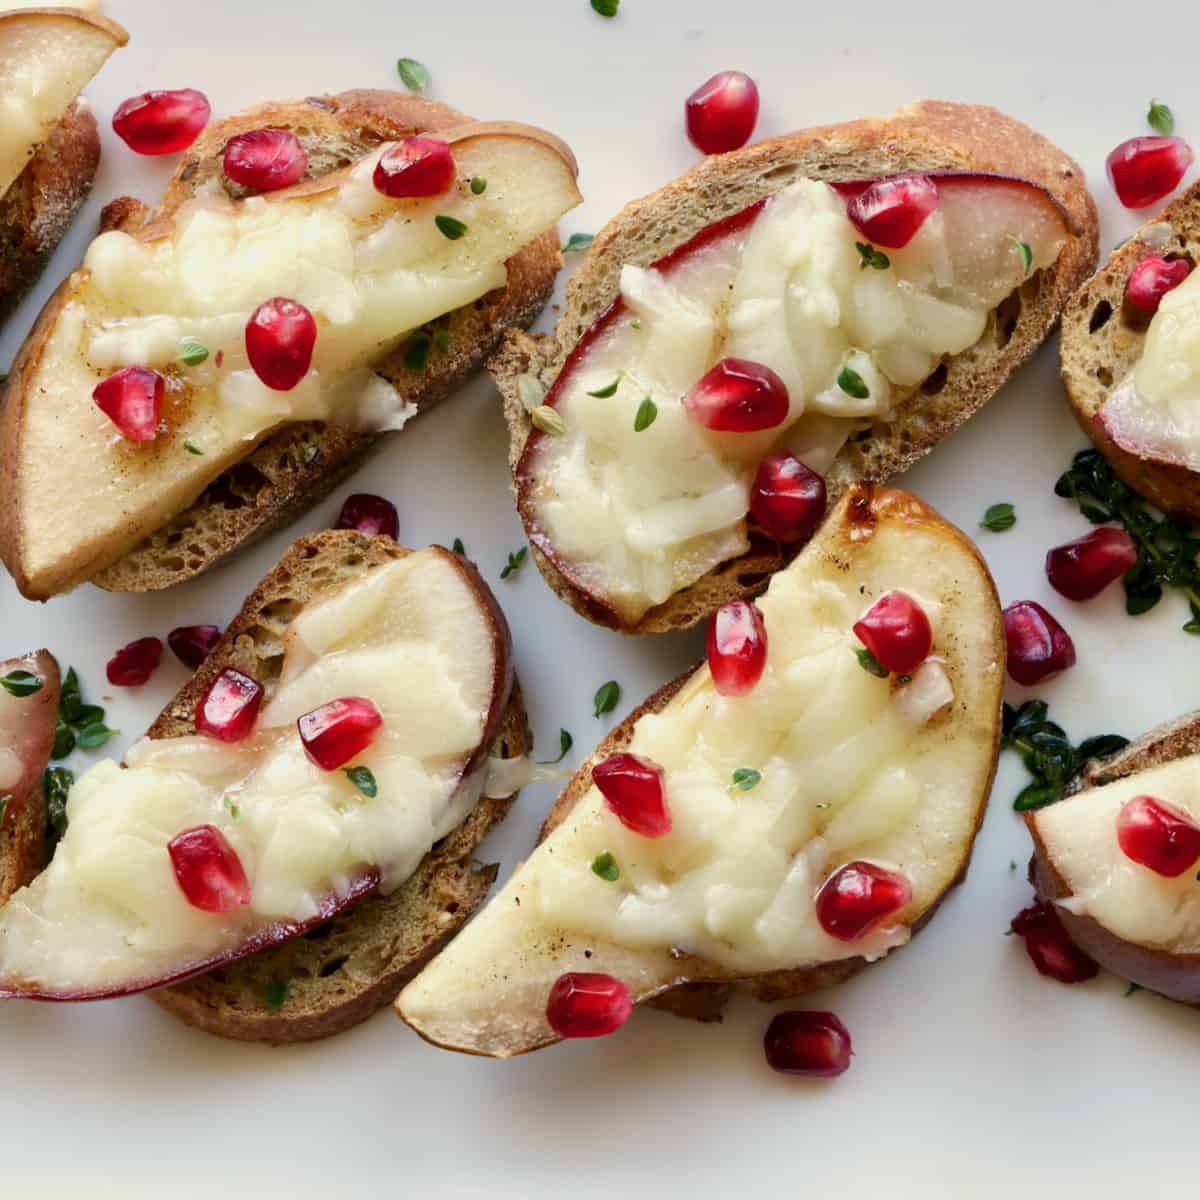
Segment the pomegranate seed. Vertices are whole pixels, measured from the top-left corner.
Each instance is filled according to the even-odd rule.
[[[299,735],[307,756],[314,764],[326,771],[336,770],[363,752],[371,745],[383,723],[383,718],[374,704],[368,699],[357,697],[346,697],[331,701],[300,717],[297,722]]]
[[[452,187],[456,176],[456,165],[448,143],[436,138],[413,136],[391,146],[379,157],[373,176],[373,182],[377,191],[391,198],[419,198],[442,194]]]
[[[211,112],[209,101],[203,93],[193,89],[150,91],[126,100],[117,108],[112,121],[113,129],[133,151],[145,155],[160,155],[184,150],[194,142],[208,122]]]
[[[316,322],[307,308],[293,300],[276,297],[261,304],[250,317],[245,330],[245,345],[251,366],[260,380],[272,390],[288,391],[295,387],[309,370],[317,335]]]
[[[829,1011],[791,1011],[777,1014],[770,1023],[764,1037],[764,1048],[768,1065],[777,1072],[810,1077],[832,1077],[842,1074],[848,1069],[853,1052],[850,1033],[837,1016]]]
[[[826,880],[816,898],[816,909],[819,922],[828,935],[843,941],[853,941],[862,937],[887,917],[903,908],[912,898],[910,882],[902,875],[866,861],[855,861],[842,866]]]
[[[593,781],[602,794],[608,806],[625,826],[634,832],[650,838],[662,837],[670,832],[672,824],[665,797],[663,770],[659,765],[644,757],[628,753],[621,753],[609,757],[595,766],[592,772]]]
[[[568,972],[559,977],[551,987],[546,1010],[547,1021],[555,1032],[563,1038],[577,1038],[605,1036],[614,1032],[626,1022],[632,1011],[632,1000],[628,989],[622,981],[606,974],[598,973]]]
[[[767,638],[762,613],[751,601],[740,600],[725,604],[716,611],[710,620],[707,638],[707,660],[717,692],[725,696],[741,696],[752,690],[763,674],[767,656]]]
[[[1188,261],[1183,259],[1168,260],[1160,256],[1150,255],[1140,260],[1132,272],[1127,283],[1125,295],[1130,304],[1142,312],[1152,314],[1157,312],[1164,295],[1175,288],[1187,278],[1192,268]]]
[[[123,437],[133,441],[149,441],[155,439],[165,391],[165,379],[158,372],[139,366],[129,366],[116,371],[98,384],[93,391],[93,400],[117,427]]]
[[[1117,822],[1118,843],[1128,858],[1162,876],[1174,878],[1189,870],[1200,857],[1200,829],[1188,814],[1176,807],[1149,795],[1139,795],[1122,806]]]
[[[704,154],[717,154],[737,149],[746,144],[753,132],[759,112],[759,94],[755,81],[741,71],[724,71],[712,76],[687,98],[685,110],[687,134],[694,146]]]
[[[1073,666],[1076,661],[1076,652],[1070,636],[1047,610],[1035,601],[1015,602],[1004,610],[1003,615],[1007,645],[1007,670],[1013,680],[1025,686],[1033,686]]]
[[[779,452],[766,457],[760,464],[751,488],[750,511],[756,522],[768,536],[781,543],[805,542],[812,537],[824,516],[827,502],[824,479],[791,453]]]
[[[1046,555],[1045,566],[1047,578],[1056,591],[1071,600],[1081,601],[1094,597],[1136,563],[1138,555],[1136,542],[1126,531],[1112,527],[1099,528],[1076,540],[1051,549]]]
[[[167,643],[171,650],[184,665],[193,670],[199,667],[208,656],[221,637],[221,629],[215,625],[196,625],[176,628],[168,632]]]
[[[308,163],[307,155],[295,134],[285,129],[258,129],[239,134],[230,139],[225,148],[223,166],[225,175],[234,182],[259,192],[269,192],[290,186],[304,177]]]
[[[768,366],[733,357],[720,360],[692,389],[683,401],[691,418],[706,429],[721,432],[755,432],[776,427],[786,419],[789,409],[789,395],[785,384]]]
[[[1147,136],[1131,139],[1117,146],[1108,156],[1106,163],[1109,177],[1122,205],[1134,209],[1146,207],[1165,197],[1178,186],[1193,159],[1193,153],[1189,145],[1179,137]]]
[[[932,631],[927,615],[917,602],[905,592],[893,591],[881,597],[853,627],[854,633],[881,665],[891,673],[908,673],[914,671],[928,656],[932,647]]]
[[[189,903],[201,910],[214,913],[228,913],[250,901],[251,892],[243,866],[236,852],[219,829],[211,825],[202,825],[179,834],[169,842],[167,847],[178,883]]]
[[[926,176],[915,175],[879,180],[849,196],[847,203],[847,216],[864,238],[875,245],[898,249],[907,245],[938,206],[938,189],[936,183]]]
[[[217,677],[208,690],[197,709],[195,721],[197,731],[227,742],[241,741],[252,732],[264,695],[264,689],[258,681],[233,668],[225,668]]]
[[[1039,973],[1064,983],[1082,982],[1098,974],[1098,965],[1074,945],[1064,927],[1056,910],[1039,899],[1018,914],[1011,923],[1011,930],[1024,939],[1026,951]]]
[[[115,686],[130,687],[142,686],[147,682],[160,663],[163,647],[162,642],[157,637],[146,637],[132,642],[119,649],[107,663],[106,672],[108,681]]]
[[[346,499],[335,523],[335,529],[354,529],[368,535],[383,535],[396,540],[398,536],[398,514],[394,505],[379,496],[371,494],[354,494]]]

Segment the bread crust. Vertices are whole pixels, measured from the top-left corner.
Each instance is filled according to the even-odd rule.
[[[907,172],[965,171],[1018,177],[1043,187],[1062,208],[1072,235],[1055,264],[1021,287],[1019,310],[1011,326],[994,315],[980,343],[948,362],[945,377],[936,391],[921,389],[901,405],[895,420],[869,441],[852,440],[841,452],[826,477],[831,505],[854,481],[883,482],[907,469],[978,410],[1051,331],[1070,295],[1094,267],[1098,252],[1098,217],[1079,165],[1045,138],[991,107],[923,100],[888,118],[873,118],[806,130],[704,160],[688,173],[654,193],[630,203],[597,236],[584,263],[569,280],[565,310],[554,334],[535,337],[511,331],[489,366],[502,393],[510,434],[510,464],[515,468],[532,427],[519,393],[519,377],[532,373],[548,388],[573,347],[617,293],[622,264],[646,265],[674,249],[704,227],[737,212],[802,175],[829,181]],[[752,548],[650,610],[633,626],[623,626],[616,615],[583,592],[533,543],[532,556],[553,590],[588,620],[632,633],[659,633],[696,624],[725,602],[758,594],[768,576],[788,563],[799,550],[752,536]],[[518,506],[527,530],[534,527],[533,512],[519,497]]]
[[[1081,427],[1127,485],[1162,511],[1200,521],[1200,475],[1180,465],[1141,458],[1116,444],[1098,418],[1111,390],[1131,372],[1142,354],[1150,318],[1125,305],[1124,298],[1129,276],[1142,257],[1154,254],[1200,262],[1200,183],[1196,183],[1116,248],[1099,270],[1076,291],[1063,312],[1061,338],[1061,374],[1072,410]]]

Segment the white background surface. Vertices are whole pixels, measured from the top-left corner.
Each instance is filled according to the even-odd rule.
[[[812,1003],[834,1008],[852,1029],[857,1055],[850,1073],[828,1085],[782,1078],[767,1070],[759,1045],[770,1011],[738,1000],[720,1028],[639,1012],[620,1035],[497,1064],[432,1050],[387,1013],[327,1044],[279,1050],[223,1042],[185,1028],[143,998],[81,1007],[8,1004],[0,1012],[0,1177],[8,1194],[109,1194],[261,1195],[270,1192],[522,1197],[716,1194],[809,1195],[854,1183],[857,1195],[1009,1195],[1032,1183],[1034,1195],[1157,1195],[1192,1175],[1200,1034],[1194,1013],[1105,977],[1071,989],[1040,979],[1004,928],[1030,892],[1023,880],[1028,841],[1009,805],[1023,772],[1006,754],[969,879],[912,947]],[[992,4],[865,0],[813,10],[792,0],[624,0],[617,20],[597,18],[584,0],[329,3],[112,0],[109,10],[133,35],[89,91],[105,131],[105,158],[93,197],[33,297],[2,330],[0,366],[10,360],[42,301],[80,257],[103,201],[125,192],[153,199],[171,164],[137,159],[107,131],[112,110],[124,97],[153,87],[201,87],[219,116],[260,100],[395,83],[394,59],[415,56],[433,70],[431,95],[479,116],[539,123],[565,137],[579,154],[586,205],[565,220],[564,231],[595,231],[624,201],[657,187],[696,161],[682,130],[683,97],[715,70],[739,66],[760,82],[760,135],[891,109],[925,95],[1001,106],[1049,135],[1084,164],[1102,210],[1105,251],[1134,227],[1102,178],[1105,153],[1140,132],[1151,95],[1173,105],[1182,135],[1200,139],[1200,85],[1194,73],[1197,12],[1023,0]],[[560,725],[575,733],[574,762],[611,726],[590,716],[594,688],[614,676],[625,690],[616,717],[698,655],[699,637],[633,641],[590,627],[554,598],[531,565],[503,584],[498,569],[523,539],[507,494],[503,427],[492,386],[482,378],[401,435],[334,499],[224,570],[162,596],[114,597],[89,587],[38,608],[0,580],[0,657],[45,644],[80,671],[89,700],[104,695],[123,750],[186,676],[171,655],[147,688],[114,696],[102,669],[113,648],[179,624],[226,621],[294,535],[328,525],[349,490],[379,491],[396,501],[408,545],[462,538],[508,612],[541,756],[556,753]],[[1076,638],[1079,666],[1041,691],[1073,737],[1113,730],[1131,735],[1200,703],[1200,642],[1179,631],[1186,612],[1174,596],[1137,621],[1123,615],[1119,585],[1084,607],[1051,593],[1040,568],[1045,549],[1089,528],[1050,488],[1081,442],[1059,390],[1054,340],[975,419],[905,481],[980,540],[1006,603],[1027,597],[1047,603]],[[508,871],[530,844],[554,789],[529,787],[510,821],[484,849]],[[1002,536],[976,528],[984,507],[1002,499],[1016,503],[1020,523]]]

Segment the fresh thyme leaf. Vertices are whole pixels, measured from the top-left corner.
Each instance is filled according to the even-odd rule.
[[[1016,517],[1013,504],[1008,503],[997,503],[988,507],[980,523],[981,527],[994,532],[1002,532],[1010,529],[1016,524]]]
[[[761,780],[761,773],[753,768],[738,768],[732,774],[732,781],[729,791],[748,791],[755,787]]]
[[[848,365],[843,365],[837,377],[837,385],[845,393],[855,399],[866,399],[870,396],[869,388],[860,374]]]
[[[369,798],[375,798],[377,794],[377,783],[373,772],[364,765],[350,768],[342,768],[344,773],[352,784],[363,794]]]
[[[558,757],[552,760],[539,760],[540,765],[556,765],[562,761],[573,745],[573,736],[565,729],[560,729],[560,753]]]
[[[463,237],[468,230],[467,224],[457,218],[444,214],[437,214],[435,218],[435,223],[440,232],[449,240],[457,240]]]
[[[84,749],[95,749],[103,745],[118,731],[110,729],[104,724],[105,711],[101,706],[83,703],[78,674],[72,666],[68,671],[62,683],[51,758],[57,760],[67,757],[77,746]]]
[[[591,0],[591,7],[599,15],[609,18],[615,17],[618,12],[620,0]]]
[[[461,538],[456,537],[452,544],[452,552],[462,557],[466,557],[466,553],[464,544]]]
[[[508,578],[520,568],[526,560],[528,553],[528,546],[522,546],[518,551],[509,553],[507,563],[501,571],[500,576],[502,580]]]
[[[194,366],[203,363],[209,356],[208,348],[195,338],[187,337],[182,340],[178,357],[181,362],[189,366]]]
[[[17,698],[25,698],[39,691],[44,686],[44,681],[38,676],[26,670],[15,670],[0,678],[0,684],[9,694]]]
[[[1024,275],[1028,276],[1032,270],[1033,258],[1032,249],[1028,243],[1010,234],[1009,238],[1014,244],[1018,253]]]
[[[234,821],[240,820],[240,806],[228,795],[223,796],[223,805],[229,812]]]
[[[101,721],[97,721],[79,729],[76,736],[76,743],[79,748],[86,749],[96,749],[106,744],[119,731],[109,728]]]
[[[891,264],[888,256],[869,243],[861,242],[855,242],[856,247],[862,259],[860,269],[872,268],[879,270],[887,270]]]
[[[609,882],[614,882],[620,877],[620,870],[615,858],[610,852],[605,851],[597,855],[593,860],[591,866],[592,871],[599,877]]]
[[[185,440],[184,447],[187,452],[193,455],[200,456],[204,455],[205,451],[193,442],[189,440]]]
[[[615,708],[620,696],[620,685],[614,680],[610,680],[601,685],[594,695],[594,717],[599,717],[610,712]]]
[[[277,1011],[281,1010],[285,1003],[287,998],[289,987],[288,980],[273,980],[267,984],[264,994],[264,1001],[272,1010]]]
[[[870,650],[865,647],[855,649],[856,656],[861,667],[870,674],[880,678],[887,678],[889,673],[876,658]]]
[[[619,371],[615,378],[609,383],[587,393],[590,397],[605,399],[615,396],[624,375]]]
[[[635,416],[634,427],[634,432],[642,432],[655,422],[657,415],[657,406],[648,395],[640,404]]]
[[[46,837],[48,856],[52,856],[57,844],[65,834],[67,826],[66,805],[69,791],[75,780],[73,772],[65,768],[53,767],[47,769],[43,775],[43,793],[46,801],[47,823]]]
[[[9,806],[12,799],[12,794],[7,794],[0,797],[0,830],[3,829]]]
[[[560,251],[565,254],[582,252],[587,250],[591,245],[594,239],[594,235],[582,233],[572,233]]]
[[[421,372],[425,370],[431,357],[433,342],[432,336],[427,331],[419,330],[410,336],[404,355],[404,364],[407,369],[416,372]]]
[[[1004,704],[1001,747],[1019,752],[1032,780],[1018,793],[1013,806],[1017,811],[1034,810],[1061,799],[1067,786],[1089,760],[1113,754],[1128,744],[1128,740],[1118,735],[1109,734],[1089,737],[1074,747],[1062,727],[1049,719],[1047,702],[1033,698],[1015,709],[1009,704]]]
[[[448,328],[439,327],[433,330],[433,341],[436,348],[443,353],[447,352],[453,347],[453,336]]]
[[[1174,132],[1175,122],[1172,110],[1166,105],[1155,99],[1151,103],[1147,115],[1147,121],[1151,128],[1161,135],[1168,136]]]
[[[1196,561],[1200,551],[1200,536],[1169,517],[1160,516],[1117,477],[1107,461],[1096,449],[1077,453],[1070,468],[1055,482],[1055,494],[1075,501],[1083,515],[1095,525],[1118,521],[1138,545],[1138,559],[1123,577],[1127,613],[1135,616],[1152,610],[1159,602],[1167,586],[1182,592],[1190,607],[1190,619],[1182,628],[1191,635],[1200,634],[1200,567]]]
[[[420,92],[425,90],[428,86],[430,81],[430,73],[427,67],[419,61],[412,58],[402,57],[397,61],[397,71],[402,81],[410,91]]]

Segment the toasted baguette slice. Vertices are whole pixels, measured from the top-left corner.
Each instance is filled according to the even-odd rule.
[[[1064,211],[1072,234],[1053,267],[1035,274],[991,319],[981,341],[940,368],[899,410],[895,419],[849,441],[826,476],[831,505],[854,481],[883,482],[908,468],[977,411],[1050,332],[1067,299],[1097,261],[1097,213],[1079,165],[1041,135],[990,107],[922,100],[892,116],[806,130],[710,158],[659,191],[631,203],[598,234],[583,265],[571,276],[564,311],[554,335],[529,336],[513,331],[489,365],[502,394],[511,437],[510,460],[515,469],[533,427],[521,394],[524,375],[550,387],[572,349],[616,295],[623,264],[644,266],[663,257],[704,228],[747,207],[803,176],[831,182],[909,172],[976,172],[1017,177],[1043,187]],[[764,579],[793,558],[797,550],[758,537],[747,554],[727,562],[646,613],[627,633],[656,633],[694,625],[724,603],[760,591]],[[621,628],[613,613],[585,596],[534,543],[532,555],[552,588],[582,615],[595,622]],[[528,529],[532,513],[521,513]]]
[[[100,143],[96,119],[85,101],[72,97],[68,107],[40,144],[31,148],[31,157],[15,180],[0,195],[0,319],[7,315],[40,275],[48,259],[90,193],[100,158]],[[92,42],[98,58],[106,41],[111,50],[126,44],[129,34],[114,22],[68,10],[27,4],[6,5],[0,15],[0,55],[39,50],[54,59],[55,30],[63,31],[63,49],[81,34],[84,42]],[[68,85],[69,92],[77,81],[81,87],[88,72],[80,70]],[[55,58],[54,75],[63,66]]]
[[[1141,458],[1116,444],[1098,417],[1112,389],[1127,377],[1141,356],[1150,319],[1124,303],[1125,290],[1131,272],[1140,260],[1149,254],[1200,261],[1200,183],[1196,183],[1113,252],[1096,273],[1073,295],[1063,313],[1061,335],[1061,365],[1063,381],[1074,413],[1082,429],[1111,464],[1116,474],[1132,489],[1164,511],[1200,519],[1200,475],[1181,465]]]
[[[558,1039],[545,1019],[545,998],[554,979],[565,971],[607,972],[626,982],[632,998],[692,1019],[715,1021],[734,990],[771,1003],[839,983],[869,964],[849,941],[840,957],[806,966],[755,973],[716,964],[679,949],[668,952],[630,950],[598,936],[537,923],[538,885],[530,877],[531,858],[513,875],[478,918],[398,997],[397,1013],[425,1039],[448,1049],[503,1058],[535,1050]],[[965,874],[994,773],[999,744],[1003,651],[1003,632],[998,599],[987,567],[970,540],[912,494],[854,484],[791,570],[804,571],[807,563],[817,579],[846,575],[873,597],[878,587],[916,586],[928,562],[940,563],[918,590],[938,603],[945,633],[937,635],[955,698],[930,720],[933,740],[946,739],[972,754],[953,774],[962,784],[962,828],[944,824],[928,840],[954,849],[938,875],[939,885],[914,911],[910,931],[915,935]],[[653,694],[606,737],[577,770],[550,811],[539,838],[539,846],[566,823],[593,787],[592,768],[605,759],[629,749],[639,721],[666,710],[675,697],[707,673],[703,667],[680,676]],[[890,564],[919,542],[923,550],[913,551],[902,583]],[[754,803],[753,790],[737,802]],[[909,735],[910,741],[928,734],[923,730]],[[636,844],[624,851],[636,857]]]
[[[310,508],[341,482],[384,435],[362,435],[314,422],[291,425],[259,445],[247,458],[213,482],[195,503],[93,579],[101,588],[139,593],[170,587],[212,567],[243,546]],[[246,193],[223,175],[222,160],[225,143],[237,133],[264,127],[287,128],[296,134],[308,154],[309,177],[318,177],[351,164],[382,143],[420,132],[438,132],[471,120],[443,104],[402,93],[383,91],[350,91],[341,94],[268,104],[213,123],[182,159],[156,210],[124,198],[106,208],[104,226],[132,232],[151,221],[167,218],[202,188],[218,187],[234,198]],[[525,247],[508,264],[508,285],[438,322],[450,332],[450,350],[437,350],[423,372],[405,366],[405,345],[377,369],[421,412],[434,407],[483,364],[506,327],[529,325],[545,305],[562,262],[557,234],[552,230]]]

